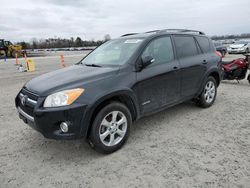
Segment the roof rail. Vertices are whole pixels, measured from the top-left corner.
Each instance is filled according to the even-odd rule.
[[[122,37],[129,36],[139,34],[141,33],[128,33],[120,36]],[[145,32],[143,33],[156,33],[162,30],[154,30]]]
[[[154,30],[145,32],[146,33],[156,33],[162,31],[160,30]]]
[[[194,30],[184,29],[165,29],[161,30],[155,30],[144,32],[145,33],[157,33],[172,32],[187,33],[196,33],[200,35],[205,35],[205,33],[201,31]],[[121,36],[122,37],[133,35],[140,34],[138,33],[128,33]]]
[[[177,32],[192,33],[197,33],[201,35],[205,35],[205,33],[201,31],[194,30],[184,29],[162,29],[164,30],[160,30],[159,33],[168,32]]]
[[[123,35],[120,37],[130,36],[131,35],[135,35],[139,33],[128,33]]]

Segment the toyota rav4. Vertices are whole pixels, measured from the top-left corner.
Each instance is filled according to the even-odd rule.
[[[220,59],[216,52],[212,42],[203,32],[183,29],[166,29],[140,33],[130,33],[109,41],[100,46],[85,57],[78,63],[72,66],[48,73],[35,78],[26,83],[15,99],[16,107],[22,120],[36,130],[42,133],[45,137],[55,139],[70,139],[85,138],[95,150],[104,153],[111,153],[122,147],[128,138],[131,124],[142,117],[159,111],[188,100],[192,100],[202,107],[209,107],[214,103],[221,78],[220,73],[221,68]]]

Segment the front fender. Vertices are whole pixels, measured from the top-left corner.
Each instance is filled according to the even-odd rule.
[[[91,125],[92,116],[93,116],[97,107],[106,101],[107,101],[115,97],[124,96],[128,97],[130,99],[136,114],[136,119],[138,119],[140,115],[138,103],[138,101],[135,94],[134,93],[130,88],[122,88],[124,89],[117,90],[110,93],[107,93],[103,95],[98,97],[93,104],[89,104],[86,110],[86,113],[82,120],[81,125],[82,123],[81,135],[83,135],[85,139],[86,137],[87,139],[88,132]]]

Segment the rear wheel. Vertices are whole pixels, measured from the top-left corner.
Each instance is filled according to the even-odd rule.
[[[215,79],[213,79],[215,78],[211,76],[209,77],[208,77],[203,88],[203,90],[199,97],[198,97],[197,101],[198,105],[204,108],[210,107],[214,102],[216,98],[217,92],[217,84]]]
[[[127,139],[129,134],[130,126],[132,123],[132,119],[131,114],[127,107],[124,105],[120,103],[116,102],[112,102],[99,111],[92,125],[89,140],[90,145],[97,151],[106,154],[111,153],[119,149],[123,146]]]

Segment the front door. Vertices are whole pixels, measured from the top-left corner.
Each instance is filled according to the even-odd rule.
[[[155,60],[155,62],[137,73],[137,83],[134,87],[135,92],[137,96],[141,109],[142,116],[143,115],[159,110],[165,106],[174,102],[179,99],[180,87],[180,79],[178,75],[178,61],[174,59],[174,54],[172,45],[172,41],[170,36],[165,36],[152,40],[145,49],[143,53],[142,52],[142,57],[148,56],[152,56]]]

